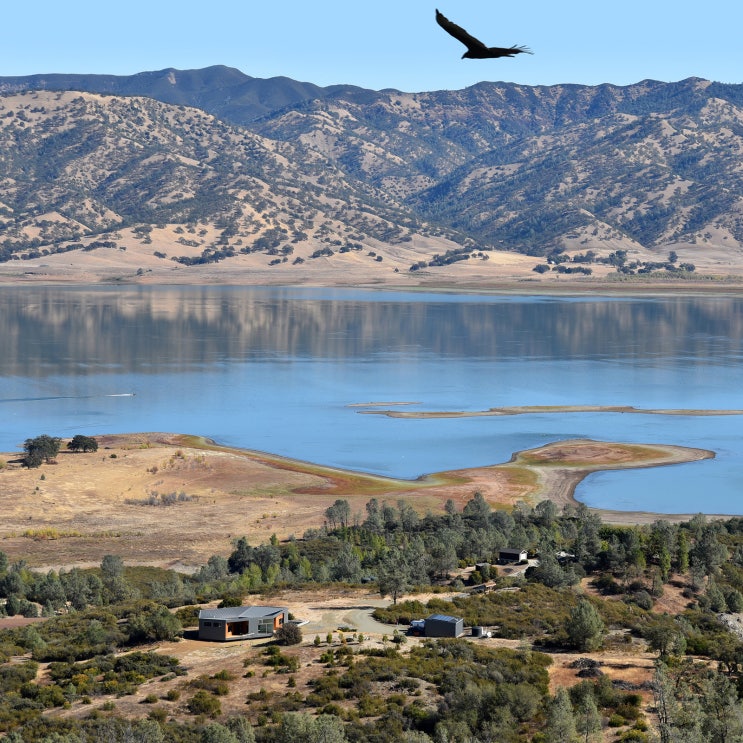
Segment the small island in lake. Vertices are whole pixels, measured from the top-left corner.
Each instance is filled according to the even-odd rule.
[[[542,405],[540,406],[513,406],[495,407],[480,411],[410,411],[388,410],[360,410],[361,414],[383,415],[395,418],[459,418],[472,417],[564,413],[621,413],[655,415],[702,416],[716,416],[743,415],[743,410],[733,409],[710,410],[706,409],[647,409],[630,406],[602,405]],[[410,405],[415,403],[379,403],[357,404],[352,407],[375,407],[383,405]]]

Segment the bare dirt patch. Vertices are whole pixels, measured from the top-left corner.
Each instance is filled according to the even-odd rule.
[[[645,687],[649,684],[653,677],[655,656],[634,645],[628,645],[626,652],[613,650],[591,653],[561,653],[551,655],[553,663],[549,668],[550,688],[553,694],[558,687],[571,687],[581,681],[580,668],[575,665],[576,660],[587,658],[597,662],[599,670],[614,682],[622,682],[628,686],[636,687],[639,694],[643,693],[649,699],[648,691]]]
[[[679,579],[671,579],[663,588],[663,595],[656,599],[652,609],[653,613],[663,614],[667,614],[671,616],[677,616],[683,613],[688,607],[691,602],[690,599],[684,596],[683,592],[687,587],[685,583]]]

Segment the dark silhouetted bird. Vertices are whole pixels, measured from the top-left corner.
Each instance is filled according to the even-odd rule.
[[[467,47],[467,51],[462,55],[462,58],[477,59],[482,59],[506,57],[512,57],[517,54],[522,53],[534,54],[526,46],[514,46],[506,48],[500,47],[488,47],[459,26],[449,20],[437,9],[436,12],[436,20],[439,25],[452,36],[462,43]]]

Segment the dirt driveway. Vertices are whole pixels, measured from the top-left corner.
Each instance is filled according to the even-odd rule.
[[[369,596],[357,597],[349,601],[350,597],[309,603],[293,612],[297,619],[306,620],[307,624],[302,626],[303,633],[306,637],[315,634],[324,635],[328,632],[337,630],[341,627],[348,627],[365,635],[390,635],[396,628],[404,633],[408,626],[384,624],[377,621],[371,615],[376,608],[385,607],[390,604],[388,599],[373,598]]]

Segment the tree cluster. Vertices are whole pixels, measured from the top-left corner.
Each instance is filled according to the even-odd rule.
[[[24,465],[29,468],[35,468],[40,466],[44,462],[49,463],[53,462],[59,452],[61,445],[61,439],[44,434],[34,438],[26,439],[23,446],[25,452]]]
[[[23,445],[25,453],[22,464],[29,468],[37,468],[43,463],[53,463],[60,451],[62,442],[61,438],[45,434],[32,438],[26,439]],[[72,452],[95,452],[98,448],[98,444],[95,438],[80,434],[76,434],[68,443],[67,448]]]

